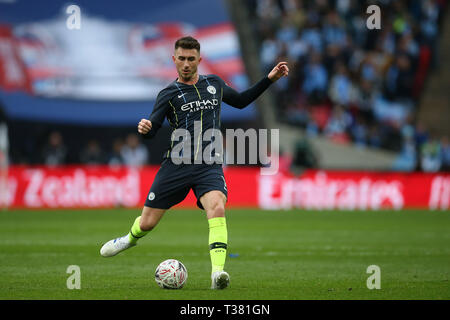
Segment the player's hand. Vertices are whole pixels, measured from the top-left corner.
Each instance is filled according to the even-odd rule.
[[[146,134],[151,130],[152,126],[152,124],[150,120],[145,119],[141,119],[141,120],[138,125],[138,132],[142,134]]]
[[[268,78],[273,82],[277,81],[279,79],[283,76],[287,76],[289,72],[289,69],[287,65],[287,62],[279,62],[272,70],[268,75]]]

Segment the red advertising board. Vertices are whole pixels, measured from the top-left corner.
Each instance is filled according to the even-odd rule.
[[[9,168],[6,198],[7,205],[12,208],[94,208],[122,206],[129,207],[139,207],[143,205],[159,166],[149,166],[141,168],[98,166],[75,166],[43,167],[13,166]],[[229,194],[229,206],[242,207],[256,207],[257,203],[255,186],[257,185],[257,169],[251,168],[225,168],[225,176],[228,189],[232,190]],[[185,201],[177,205],[184,207],[196,207],[196,198],[191,190]],[[233,178],[228,180],[228,175]]]
[[[298,208],[311,209],[374,210],[391,208],[395,209],[414,208],[445,210],[450,207],[450,173],[424,173],[365,172],[355,171],[306,171],[300,176],[294,176],[289,174],[261,175],[259,168],[245,167],[225,167],[224,171],[228,190],[228,207],[250,207],[266,209],[285,209]],[[95,166],[32,167],[22,166],[13,166],[9,168],[6,197],[2,201],[12,208],[96,208],[122,206],[127,207],[142,207],[159,166],[150,166],[142,168]],[[186,200],[177,207],[195,207],[196,199],[191,190]]]
[[[261,176],[259,180],[259,194],[258,205],[262,208],[268,209],[293,208],[318,209],[366,210],[414,208],[431,209],[448,209],[450,200],[450,174],[403,173],[381,172],[333,171],[316,171],[310,170],[298,177],[284,175],[270,176]]]

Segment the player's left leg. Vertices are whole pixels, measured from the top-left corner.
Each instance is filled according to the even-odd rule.
[[[225,206],[227,199],[223,191],[213,190],[205,193],[201,196],[199,200],[206,212],[209,226],[209,238],[210,254],[212,269],[211,275],[212,281],[212,289],[223,289],[227,287],[229,283],[229,275],[224,271],[224,267],[226,259],[228,238],[225,214]]]
[[[137,217],[134,221],[128,234],[118,238],[111,240],[104,244],[100,250],[100,254],[105,257],[112,257],[129,248],[136,246],[138,240],[142,238],[154,228],[159,222],[164,214],[164,212],[173,206],[184,200],[190,190],[188,178],[191,174],[191,171],[185,167],[175,165],[166,159],[162,164],[155,177],[144,205],[141,216]]]
[[[143,237],[153,229],[158,223],[160,221],[166,210],[164,209],[151,208],[147,206],[144,206],[141,216],[137,217],[131,227],[129,233],[121,237],[113,239],[107,242],[102,246],[100,250],[100,254],[104,257],[110,257],[114,256],[123,251],[132,247],[136,246],[138,240]]]

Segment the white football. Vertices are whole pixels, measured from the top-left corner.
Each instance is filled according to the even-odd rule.
[[[159,287],[166,289],[181,289],[184,285],[187,279],[188,275],[186,267],[179,261],[175,259],[169,259],[160,263],[156,269],[155,274],[155,280]]]

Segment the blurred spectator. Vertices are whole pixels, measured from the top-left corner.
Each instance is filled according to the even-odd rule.
[[[375,126],[374,124],[369,127],[369,131],[368,142],[369,146],[373,147],[374,148],[380,148],[382,144],[381,137],[380,129],[376,124]]]
[[[393,169],[399,171],[414,171],[417,166],[417,154],[416,145],[414,139],[414,128],[410,125],[405,125],[402,130],[403,144],[402,149],[400,153],[395,161]]]
[[[52,131],[49,136],[48,141],[44,147],[42,152],[43,162],[47,165],[52,166],[61,165],[66,163],[67,152],[67,148],[65,147],[61,133],[57,131]]]
[[[363,147],[367,146],[368,136],[368,130],[365,119],[364,119],[362,115],[358,115],[353,123],[350,128],[350,132],[353,142],[354,140],[355,145],[359,147]]]
[[[424,142],[425,143],[428,139],[428,134],[424,125],[422,125],[424,124],[420,122],[416,124],[415,132],[415,136],[414,137],[416,145],[420,148]]]
[[[438,22],[441,9],[438,5],[438,1],[434,0],[425,0],[420,2],[422,3],[420,16],[421,18],[420,29],[422,36],[421,38],[424,44],[428,45],[431,50],[432,56],[431,64],[434,68],[438,65],[437,61],[437,56],[436,52],[438,32],[439,32],[438,26]]]
[[[441,140],[442,156],[442,168],[440,168],[444,171],[450,171],[450,142],[448,136],[444,136]]]
[[[336,65],[336,73],[332,77],[330,83],[329,94],[330,98],[334,103],[344,105],[349,105],[351,101],[356,101],[356,93],[350,78],[348,72],[347,68],[343,62],[338,62]]]
[[[313,53],[310,58],[309,63],[305,66],[304,71],[304,75],[303,90],[307,95],[310,101],[313,101],[317,103],[323,100],[325,96],[328,85],[328,74],[322,62],[321,55],[317,53]]]
[[[362,58],[362,59],[359,66],[359,75],[361,79],[362,80],[366,80],[371,81],[375,83],[379,83],[380,81],[381,76],[378,72],[379,68],[377,66],[373,55],[371,54],[366,53]]]
[[[266,71],[270,71],[273,67],[273,63],[276,59],[278,56],[280,52],[280,43],[278,43],[274,38],[272,34],[271,36],[265,39],[262,44],[261,53],[261,60],[263,65],[263,69]]]
[[[308,22],[300,36],[301,41],[307,45],[309,49],[313,52],[322,53],[323,49],[322,35],[317,23],[316,24],[317,17],[315,12],[311,12],[308,18]]]
[[[339,140],[339,142],[346,142],[348,139],[348,135],[347,133],[350,127],[352,121],[351,117],[343,107],[343,106],[339,104],[335,106],[326,126],[324,131],[327,136],[334,139]]]
[[[415,40],[413,36],[412,32],[407,32],[409,33],[406,33],[401,37],[399,41],[398,52],[402,54],[405,54],[413,59],[415,59],[418,57],[420,49],[418,44]]]
[[[439,171],[442,164],[442,155],[441,146],[438,140],[432,138],[427,141],[422,145],[421,150],[421,169],[426,172],[434,172]]]
[[[294,153],[292,159],[291,167],[294,173],[298,173],[303,170],[311,168],[318,168],[318,159],[313,148],[307,139],[301,139],[296,142],[294,149]]]
[[[372,81],[364,79],[360,83],[360,87],[356,89],[355,97],[353,101],[354,106],[358,109],[358,112],[362,114],[368,120],[372,120],[373,112],[372,107],[377,96],[379,95]]]
[[[395,54],[396,44],[396,40],[395,35],[392,30],[392,25],[388,24],[388,25],[382,28],[380,36],[377,44],[379,49],[380,49],[384,52],[390,55],[394,55]]]
[[[122,156],[122,149],[124,145],[124,143],[122,139],[118,138],[113,141],[112,148],[107,161],[109,166],[119,166],[124,164],[124,160]]]
[[[276,36],[277,40],[281,43],[280,44],[288,45],[297,38],[297,28],[287,19],[282,19],[281,21],[281,25],[277,31]]]
[[[339,15],[336,11],[332,10],[326,15],[325,22],[322,29],[323,38],[325,45],[334,44],[340,46],[345,46],[347,43],[347,35],[345,27]]]
[[[391,101],[386,99],[382,96],[377,96],[374,101],[373,107],[373,113],[377,121],[379,126],[382,127],[387,124],[392,124],[394,123],[400,125],[406,122],[406,120],[410,117],[411,113],[413,107],[407,103],[403,103],[396,101]]]
[[[80,155],[80,159],[83,164],[91,165],[95,165],[104,164],[105,162],[105,157],[103,152],[98,141],[94,139],[93,139],[89,141],[85,148],[81,151]]]
[[[140,143],[139,138],[136,134],[129,134],[126,139],[126,143],[121,150],[121,155],[123,159],[125,165],[139,167],[148,164],[148,152],[147,148],[144,144]]]
[[[389,68],[386,77],[386,95],[389,99],[393,100],[397,98],[410,99],[412,95],[413,82],[414,78],[414,74],[412,69],[410,60],[408,56],[404,54],[397,56],[395,63]]]

